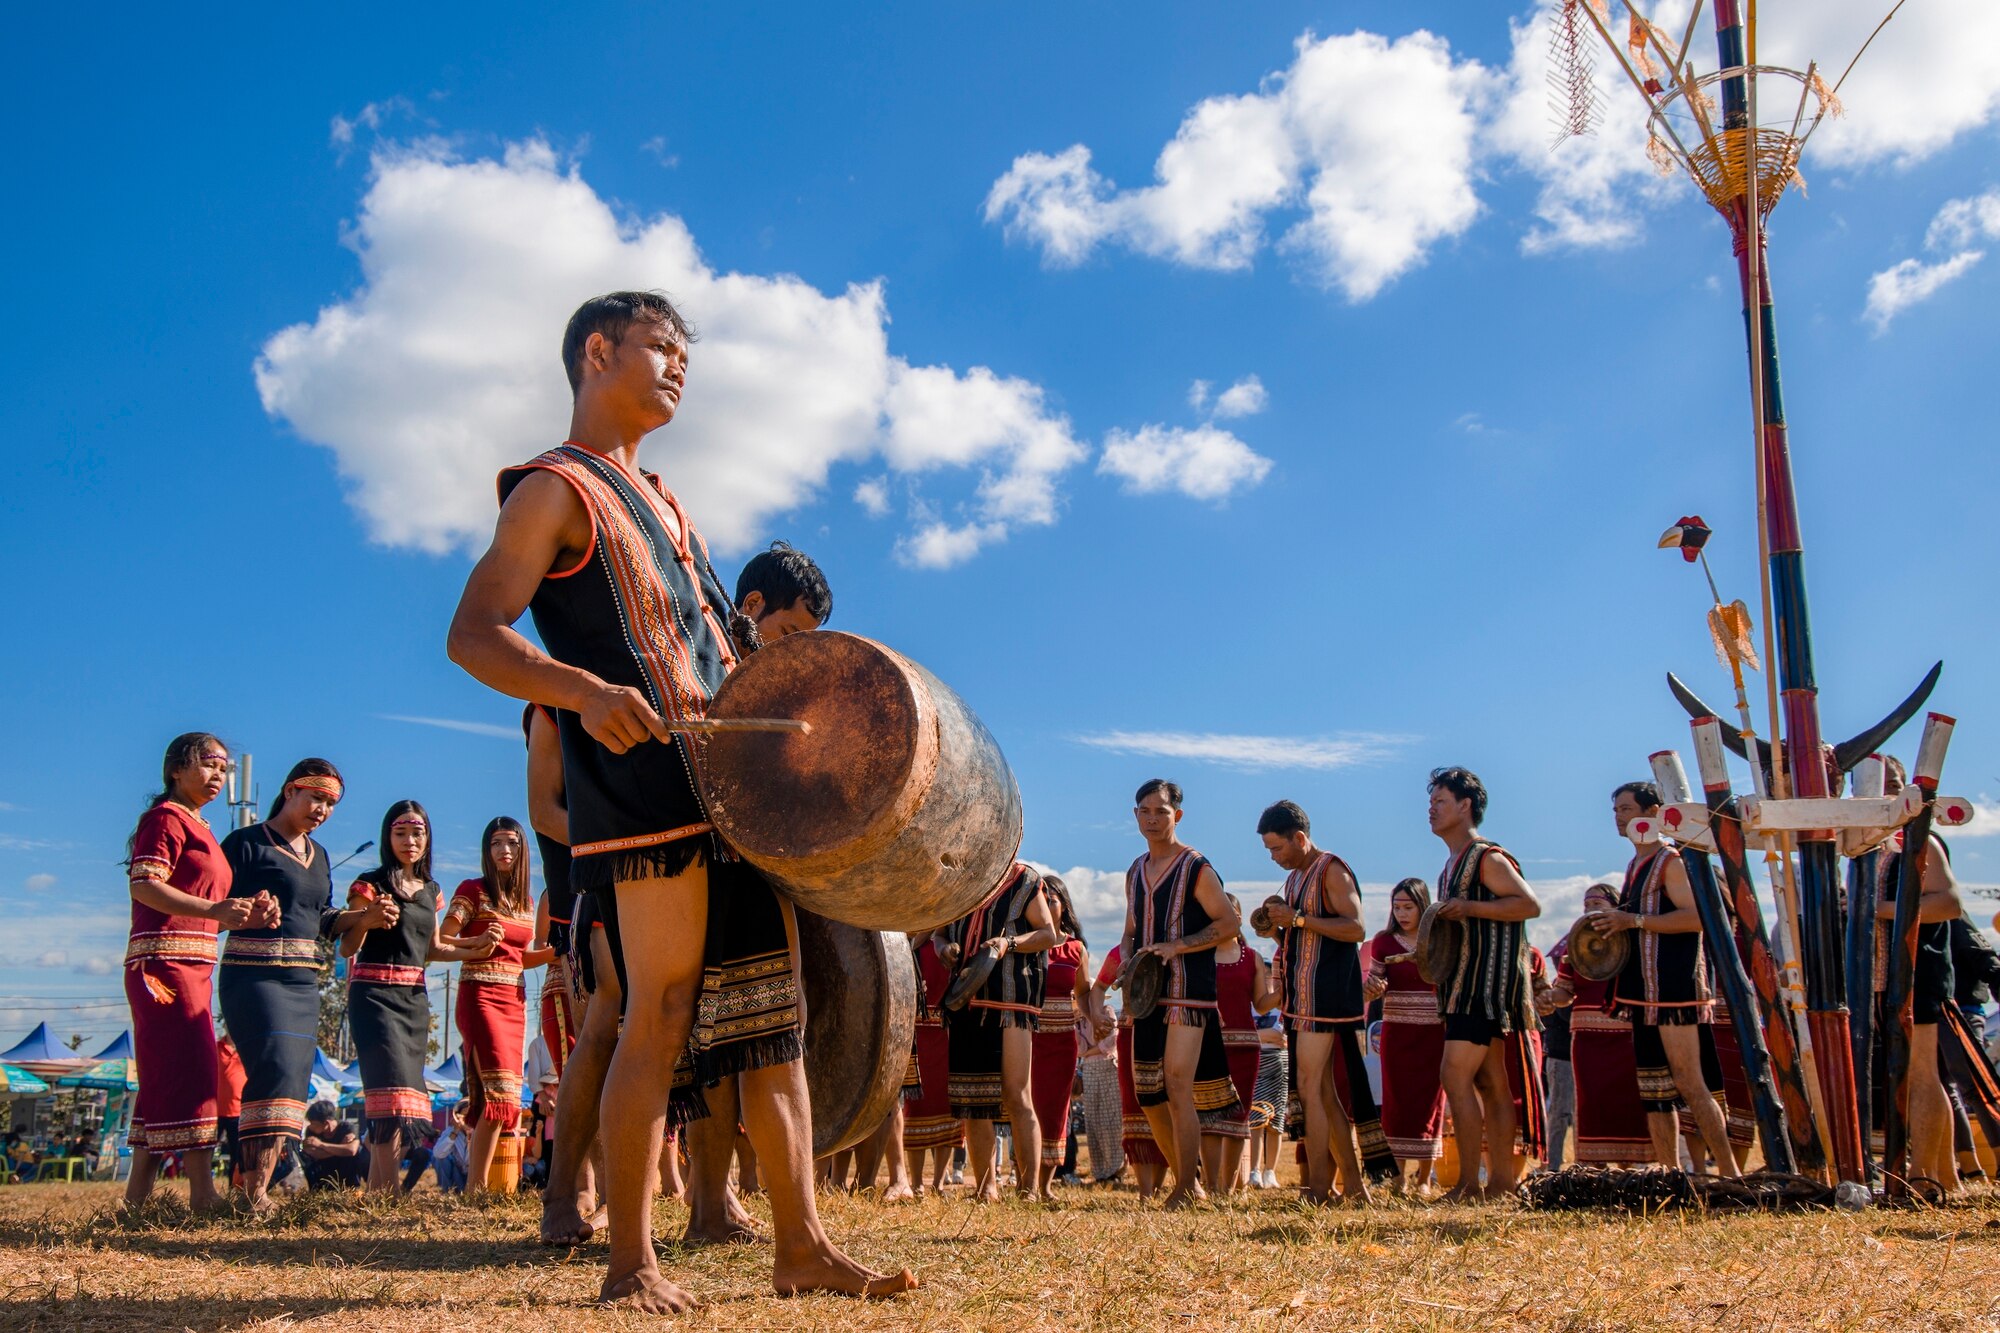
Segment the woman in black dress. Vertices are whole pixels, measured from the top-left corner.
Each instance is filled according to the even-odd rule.
[[[440,888],[431,878],[431,831],[427,811],[412,799],[394,803],[384,816],[379,842],[383,864],[358,878],[349,890],[348,908],[363,913],[341,936],[341,955],[351,958],[348,1019],[360,1066],[371,1153],[368,1186],[371,1193],[396,1190],[403,1151],[421,1142],[431,1120],[431,1101],[423,1073],[432,1028],[425,970],[428,963],[475,960],[492,952],[490,943],[447,942],[439,931]]]
[[[244,1062],[245,1082],[238,1134],[245,1155],[244,1180],[251,1208],[262,1212],[272,1207],[267,1188],[282,1149],[303,1136],[319,1013],[321,941],[371,914],[378,925],[386,915],[375,905],[342,913],[332,906],[328,853],[311,837],[340,799],[344,784],[331,761],[304,759],[292,768],[266,821],[230,833],[221,844],[233,872],[232,897],[270,896],[278,906],[277,925],[233,929],[222,952],[218,988],[224,1020]]]

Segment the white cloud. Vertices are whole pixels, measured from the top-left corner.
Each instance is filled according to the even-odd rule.
[[[365,105],[357,115],[350,119],[337,114],[330,119],[329,144],[343,152],[352,147],[359,129],[379,130],[385,120],[394,115],[414,116],[415,108],[407,98],[398,96]]]
[[[909,567],[924,569],[946,569],[970,560],[984,547],[1002,539],[1007,529],[1001,524],[969,524],[958,526],[934,520],[898,541],[895,552],[897,560]]]
[[[1217,419],[1230,419],[1262,413],[1268,405],[1268,394],[1259,377],[1253,373],[1238,380],[1216,398],[1213,417]]]
[[[1204,379],[1197,379],[1191,383],[1187,400],[1190,407],[1198,412],[1204,410],[1210,400],[1212,383]]]
[[[1368,734],[1350,734],[1328,738],[1201,733],[1112,731],[1075,737],[1079,743],[1120,753],[1200,761],[1247,770],[1302,769],[1332,769],[1370,763],[1384,758],[1405,741],[1403,737]]]
[[[378,715],[378,719],[424,726],[482,736],[501,738],[518,741],[522,738],[521,728],[492,723],[403,715]]]
[[[57,876],[44,872],[28,875],[23,882],[23,887],[30,892],[44,892],[54,887],[57,882]]]
[[[1153,424],[1132,433],[1114,429],[1106,437],[1098,472],[1121,478],[1128,493],[1149,494],[1172,489],[1195,499],[1222,500],[1237,490],[1258,485],[1271,470],[1271,460],[1260,455],[1232,433],[1213,426],[1185,429]]]
[[[1870,278],[1864,315],[1879,336],[1899,313],[1925,300],[1981,262],[1985,251],[1972,247],[1981,240],[2000,241],[2000,186],[1979,195],[1950,200],[1941,208],[1926,231],[1925,248],[1932,251],[1956,251],[1945,258],[1928,262],[1911,256]]]
[[[67,966],[69,959],[67,952],[62,950],[47,950],[38,955],[35,959],[35,965],[44,968],[54,968]]]
[[[976,368],[914,367],[889,353],[886,302],[879,281],[828,294],[793,276],[718,272],[705,262],[684,222],[673,216],[622,217],[541,140],[510,145],[501,159],[460,160],[438,143],[378,150],[359,218],[348,234],[364,277],[357,292],[267,340],[255,369],[264,408],[310,441],[330,447],[375,540],[435,552],[480,546],[493,527],[493,475],[560,440],[570,403],[557,352],[560,330],[581,299],[606,290],[655,287],[669,291],[699,326],[684,408],[646,453],[724,552],[748,548],[772,517],[813,500],[834,466],[882,456],[895,473],[977,472],[977,490],[962,507],[974,550],[1020,525],[1055,521],[1057,477],[1086,454],[1036,385]],[[909,536],[912,547],[935,548],[934,535]]]
[[[880,518],[887,516],[891,508],[887,477],[866,478],[858,483],[853,494],[854,499],[871,518]]]
[[[71,970],[76,973],[89,976],[110,976],[118,969],[114,958],[101,954],[94,954],[78,961]]]
[[[989,192],[984,212],[1009,236],[1040,247],[1046,264],[1072,266],[1108,242],[1190,267],[1245,270],[1265,243],[1264,219],[1278,209],[1300,214],[1281,239],[1318,281],[1359,303],[1420,263],[1431,245],[1464,232],[1479,212],[1472,185],[1476,98],[1486,72],[1476,61],[1454,62],[1446,41],[1421,31],[1393,40],[1368,32],[1298,39],[1293,64],[1266,77],[1257,93],[1209,97],[1192,108],[1155,163],[1156,185],[1121,191],[1091,166],[1091,151],[1081,143],[1054,155],[1034,151],[1019,156]]]

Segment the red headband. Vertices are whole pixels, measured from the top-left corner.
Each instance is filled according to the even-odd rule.
[[[330,775],[308,775],[294,779],[287,785],[293,788],[322,792],[337,800],[342,797],[344,789],[339,779]]]

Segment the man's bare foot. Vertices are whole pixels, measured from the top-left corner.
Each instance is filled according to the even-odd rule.
[[[883,1203],[893,1203],[910,1201],[916,1197],[916,1192],[908,1182],[896,1182],[887,1187],[881,1197]]]
[[[608,1273],[600,1291],[599,1304],[633,1309],[646,1314],[674,1314],[686,1312],[697,1303],[692,1295],[664,1278],[655,1266],[620,1277]]]
[[[983,1189],[978,1189],[973,1193],[976,1201],[982,1203],[995,1204],[1000,1201],[1001,1195],[997,1182]]]
[[[872,1299],[884,1299],[915,1289],[919,1284],[913,1273],[905,1267],[894,1274],[882,1274],[861,1266],[828,1244],[822,1253],[789,1261],[781,1260],[774,1269],[773,1286],[778,1295],[789,1296],[816,1291],[823,1291]]]
[[[1469,1204],[1481,1201],[1481,1192],[1476,1188],[1459,1186],[1452,1189],[1442,1196],[1440,1202],[1447,1204]]]
[[[731,1214],[718,1222],[703,1222],[699,1227],[692,1218],[682,1238],[682,1244],[689,1247],[736,1244],[754,1245],[762,1243],[767,1239],[747,1215],[741,1219]]]
[[[575,1198],[561,1199],[552,1196],[545,1201],[540,1230],[540,1244],[552,1246],[576,1246],[586,1244],[594,1237],[602,1223],[600,1215],[586,1214],[581,1200]]]
[[[1208,1201],[1204,1190],[1198,1185],[1191,1188],[1177,1188],[1168,1196],[1163,1205],[1164,1210],[1175,1211]]]
[[[249,1195],[245,1204],[253,1217],[267,1217],[277,1212],[280,1204],[267,1193],[260,1192]]]

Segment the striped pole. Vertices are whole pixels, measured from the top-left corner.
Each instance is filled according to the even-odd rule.
[[[1856,1092],[1857,1123],[1865,1167],[1869,1163],[1872,1126],[1874,1027],[1875,952],[1876,934],[1875,912],[1880,850],[1874,848],[1849,860],[1846,932],[1846,979],[1850,994],[1852,1055]],[[1853,770],[1852,786],[1855,797],[1880,797],[1885,791],[1885,765],[1880,755],[1870,755]]]
[[[1775,794],[1808,799],[1832,796],[1822,742],[1807,603],[1803,547],[1782,399],[1766,239],[1756,173],[1756,139],[1742,0],[1716,0],[1715,13],[1721,81],[1725,160],[1738,148],[1745,168],[1742,188],[1725,211],[1737,257],[1754,398],[1758,403],[1764,531],[1779,682],[1784,732]],[[1843,975],[1843,932],[1838,903],[1838,849],[1831,830],[1806,831],[1799,837],[1800,961],[1805,981],[1808,1024],[1839,1179],[1865,1182]]]
[[[1694,745],[1717,854],[1735,911],[1737,950],[1755,994],[1755,1012],[1763,1024],[1763,1037],[1789,1137],[1788,1151],[1768,1139],[1764,1146],[1766,1160],[1775,1163],[1784,1155],[1800,1170],[1817,1171],[1825,1166],[1826,1155],[1822,1148],[1799,1050],[1749,867],[1743,830],[1728,777],[1719,720],[1711,716],[1692,720]],[[1750,1012],[1748,1005],[1738,1009],[1732,1000],[1732,1008],[1738,1015]]]

